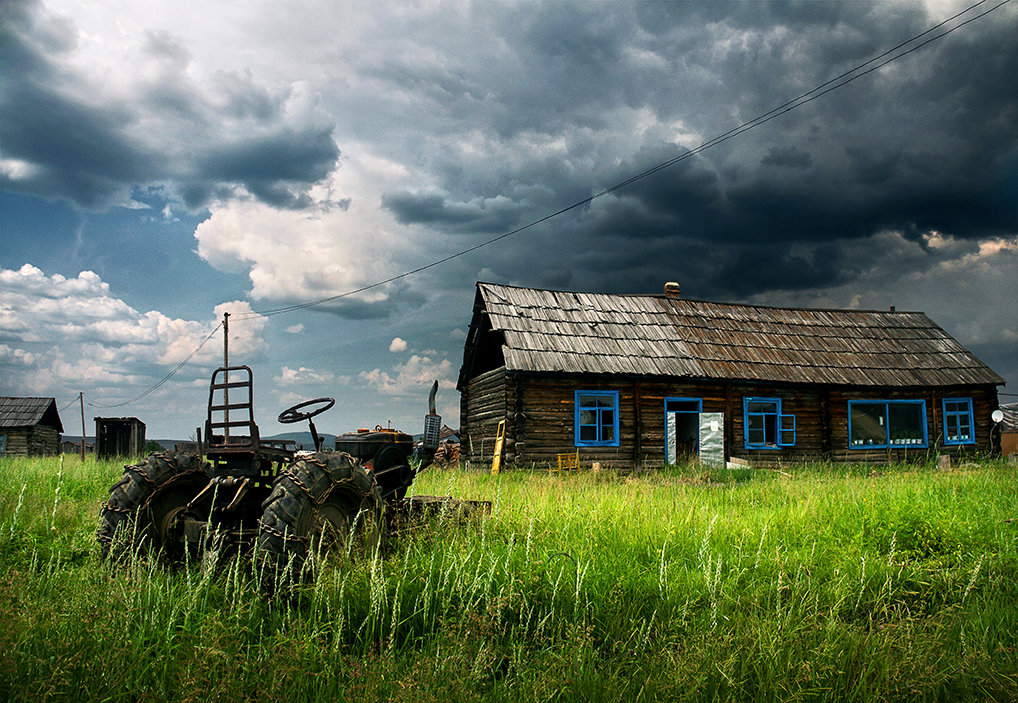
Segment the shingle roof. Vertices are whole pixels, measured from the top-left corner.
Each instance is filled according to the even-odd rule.
[[[54,398],[34,397],[0,397],[0,428],[30,427],[40,424],[56,428],[58,432],[64,432],[59,416]]]
[[[600,373],[672,376],[695,378],[875,386],[935,386],[969,384],[1001,384],[1005,381],[921,312],[889,312],[785,308],[718,303],[653,295],[618,295],[542,290],[478,282],[478,299],[495,330],[503,332],[505,365],[511,371]]]

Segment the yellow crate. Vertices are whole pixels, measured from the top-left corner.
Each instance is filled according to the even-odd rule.
[[[579,472],[580,468],[579,461],[578,452],[570,453],[557,454],[557,464],[555,467],[549,466],[549,471],[557,473],[563,471],[575,471]]]

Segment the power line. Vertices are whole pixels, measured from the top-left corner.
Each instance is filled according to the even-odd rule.
[[[181,361],[178,365],[159,381],[132,399],[117,403],[107,404],[103,404],[93,400],[86,394],[87,403],[91,407],[107,409],[120,407],[131,404],[147,396],[159,388],[184,367],[204,346],[216,333],[223,326],[221,321],[203,340],[196,348]]]
[[[673,158],[658,164],[592,195],[512,230],[429,263],[390,277],[339,294],[292,305],[237,315],[240,320],[278,315],[316,306],[367,291],[417,274],[501,241],[606,196],[698,154],[807,104],[923,47],[1000,8],[1012,0],[1002,0],[991,8],[899,53],[895,52],[932,33],[990,0],[979,1],[924,31],[796,97]]]

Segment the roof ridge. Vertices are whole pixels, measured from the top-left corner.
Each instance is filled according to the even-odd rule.
[[[926,315],[924,311],[916,310],[896,310],[794,306],[782,306],[753,303],[743,303],[727,301],[720,301],[686,297],[672,298],[662,293],[614,293],[546,288],[538,288],[481,281],[477,281],[476,286],[486,286],[494,288],[507,288],[516,290],[558,294],[587,295],[604,297],[648,299],[654,299],[681,303],[685,302],[715,305],[730,307],[752,308],[770,310],[780,310],[843,313],[875,314],[896,315]]]

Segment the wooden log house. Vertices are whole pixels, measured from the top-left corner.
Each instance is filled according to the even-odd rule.
[[[63,429],[55,399],[50,397],[0,397],[0,456],[45,456],[58,454],[60,450],[60,437]]]
[[[460,375],[462,450],[465,459],[490,463],[499,421],[505,421],[504,464],[551,464],[559,454],[578,453],[581,464],[621,467],[658,466],[703,457],[707,442],[718,442],[715,460],[745,459],[755,465],[776,465],[815,460],[880,463],[937,453],[957,455],[990,451],[991,412],[998,407],[997,387],[1005,381],[921,312],[808,309],[741,305],[682,299],[677,284],[668,284],[660,295],[622,295],[540,290],[479,282]],[[708,423],[718,436],[705,440]]]

